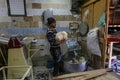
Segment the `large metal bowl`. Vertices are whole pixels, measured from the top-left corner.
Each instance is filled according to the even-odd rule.
[[[86,61],[79,63],[72,63],[72,59],[71,61],[65,61],[64,63],[64,67],[65,71],[71,73],[78,72],[82,72],[86,70],[86,64],[87,62]]]

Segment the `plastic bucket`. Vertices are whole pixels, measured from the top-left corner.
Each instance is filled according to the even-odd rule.
[[[52,60],[48,60],[47,63],[46,67],[47,65],[47,68],[53,68],[54,61]]]

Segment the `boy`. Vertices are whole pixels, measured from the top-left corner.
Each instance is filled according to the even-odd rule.
[[[58,74],[64,72],[63,67],[63,63],[61,53],[60,44],[65,42],[65,40],[59,41],[60,40],[55,40],[56,32],[57,34],[56,27],[56,20],[53,18],[51,17],[47,19],[49,28],[48,27],[47,34],[46,35],[48,40],[50,44],[50,52],[52,56],[54,61],[54,65],[53,76],[58,76]]]

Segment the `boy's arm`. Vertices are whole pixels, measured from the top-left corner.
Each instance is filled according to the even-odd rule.
[[[51,45],[56,45],[61,43],[57,40],[55,40],[54,33],[52,32],[48,32],[47,34],[47,38]]]

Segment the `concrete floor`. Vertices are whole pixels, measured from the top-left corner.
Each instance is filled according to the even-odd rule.
[[[50,74],[51,71],[44,66],[37,66],[33,68],[33,70],[34,80],[51,80],[51,72]]]
[[[43,57],[37,56],[35,56],[32,60],[33,66],[33,70],[34,80],[51,80],[51,75],[50,74],[51,70],[47,68],[46,69],[47,61],[47,60],[51,60],[51,56],[49,55],[45,56],[41,56]]]

